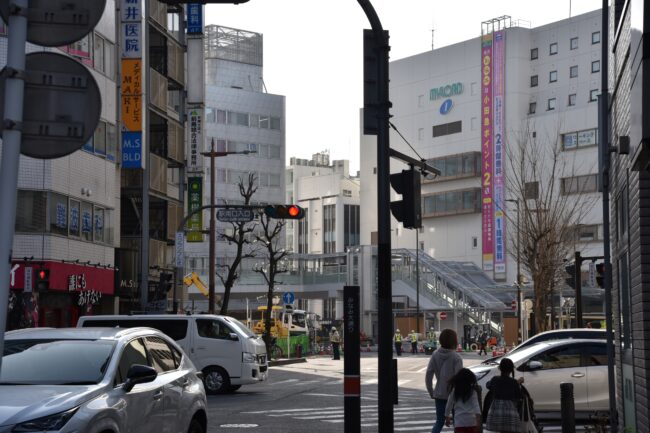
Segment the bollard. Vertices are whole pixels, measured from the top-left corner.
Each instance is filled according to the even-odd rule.
[[[573,386],[573,383],[561,383],[560,385],[562,428],[562,433],[576,433],[575,422],[575,410]]]
[[[398,368],[397,359],[392,359],[393,381],[392,385],[393,391],[393,405],[398,405]]]

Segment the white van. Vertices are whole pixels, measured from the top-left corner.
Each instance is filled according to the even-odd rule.
[[[199,371],[203,372],[205,388],[209,395],[235,391],[243,385],[256,383],[267,380],[268,370],[268,361],[264,342],[242,323],[236,319],[226,316],[202,314],[198,315],[164,315],[114,315],[84,316],[78,319],[77,327],[118,327],[126,328],[143,326],[157,329],[172,338],[180,345]]]

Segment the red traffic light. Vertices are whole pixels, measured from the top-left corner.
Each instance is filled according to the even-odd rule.
[[[267,217],[277,219],[302,219],[305,214],[305,210],[299,206],[295,205],[269,205],[265,207],[264,212]]]
[[[292,217],[297,217],[300,213],[301,210],[296,206],[295,205],[291,205],[288,210],[288,214]]]

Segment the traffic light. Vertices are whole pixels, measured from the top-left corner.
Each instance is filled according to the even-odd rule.
[[[604,263],[598,263],[600,264],[596,264],[596,282],[598,287],[604,288],[605,265]]]
[[[295,205],[269,205],[265,207],[264,212],[267,217],[277,219],[300,219],[304,218],[305,214],[305,210],[299,206]]]
[[[173,274],[169,273],[161,273],[160,275],[159,288],[160,293],[166,293],[170,291],[173,287],[172,278],[173,278]]]
[[[49,289],[49,270],[47,269],[41,269],[43,268],[36,270],[36,290],[39,291],[43,291]]]
[[[567,275],[565,279],[566,284],[571,288],[575,288],[575,264],[571,264],[566,266],[565,267],[565,271]]]
[[[402,170],[402,173],[390,174],[390,182],[395,192],[402,195],[402,200],[390,203],[391,212],[396,219],[403,223],[404,228],[421,228],[421,174],[412,168],[409,170]]]

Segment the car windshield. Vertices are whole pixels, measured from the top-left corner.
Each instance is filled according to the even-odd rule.
[[[228,318],[227,321],[230,325],[238,330],[249,338],[255,338],[257,337],[248,327],[238,320],[232,318]]]
[[[514,364],[516,365],[522,361],[527,359],[539,351],[541,346],[548,347],[545,343],[540,343],[539,345],[537,344],[529,346],[517,351],[516,353],[512,352],[506,355],[505,357],[513,361]],[[495,360],[495,363],[498,364],[501,360]]]
[[[111,341],[99,340],[86,340],[22,339],[20,340],[6,340],[0,373],[0,384],[55,385],[81,385],[98,383],[102,380],[111,357],[115,343]]]

